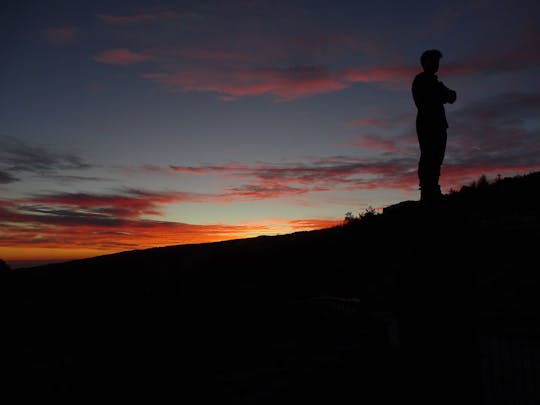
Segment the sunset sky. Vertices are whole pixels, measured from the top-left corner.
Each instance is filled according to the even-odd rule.
[[[279,234],[328,227],[342,222],[347,212],[360,213],[369,207],[378,208],[419,196],[416,171],[419,154],[414,125],[416,111],[409,91],[413,77],[420,71],[419,58],[424,49],[436,48],[443,52],[438,78],[458,93],[457,103],[448,106],[449,140],[441,181],[443,192],[457,189],[484,174],[490,179],[540,170],[540,1],[314,1],[300,0],[158,1],[17,1],[2,2],[0,15],[0,256],[13,266],[91,256],[141,248]]]

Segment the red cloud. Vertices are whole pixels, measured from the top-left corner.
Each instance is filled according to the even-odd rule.
[[[205,198],[202,195],[193,193],[153,193],[136,190],[128,190],[126,194],[109,195],[78,193],[66,193],[38,196],[26,201],[29,206],[55,207],[57,209],[65,207],[77,210],[72,212],[78,213],[82,215],[94,215],[95,218],[104,218],[127,219],[140,217],[142,215],[155,215],[160,213],[158,206],[185,201],[200,201]]]
[[[230,225],[224,224],[197,225],[175,222],[145,219],[144,214],[154,211],[156,205],[177,201],[178,195],[151,193],[133,191],[126,195],[59,194],[39,197],[18,201],[0,201],[0,223],[2,227],[0,234],[1,253],[6,260],[19,260],[31,257],[35,259],[47,259],[46,255],[47,249],[52,249],[50,254],[63,259],[75,258],[91,254],[95,255],[120,251],[178,244],[210,242],[254,236],[259,234],[313,229],[334,225],[340,221],[323,220],[318,222],[314,220],[292,221],[288,224],[262,223]]]
[[[127,49],[113,49],[111,50],[104,51],[94,57],[94,61],[95,60],[102,63],[122,65],[131,64],[142,62],[151,59],[150,55],[146,53],[139,53],[131,51]]]

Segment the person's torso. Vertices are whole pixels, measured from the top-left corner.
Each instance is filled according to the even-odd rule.
[[[443,92],[444,86],[441,82],[439,82],[436,75],[429,74],[422,72],[417,75],[413,82],[412,91],[414,102],[417,108],[417,126],[429,128],[448,128],[444,105],[444,96]]]

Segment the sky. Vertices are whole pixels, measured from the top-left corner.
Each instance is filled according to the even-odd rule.
[[[345,215],[419,198],[417,171],[419,152],[415,130],[416,111],[410,92],[411,81],[421,70],[418,59],[425,49],[439,49],[443,56],[438,74],[441,81],[459,94],[455,104],[445,106],[449,123],[447,151],[440,178],[443,192],[454,191],[484,175],[491,179],[540,171],[540,27],[540,1],[348,1],[266,0],[192,1],[16,1],[2,2],[0,14],[0,257],[13,267],[153,247],[224,240],[326,228],[342,223]]]

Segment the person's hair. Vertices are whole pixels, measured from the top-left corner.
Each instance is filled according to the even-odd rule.
[[[420,59],[421,65],[424,66],[428,60],[434,59],[438,59],[442,58],[442,54],[439,50],[435,49],[431,49],[423,52]]]

